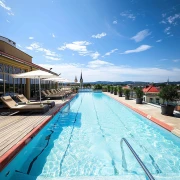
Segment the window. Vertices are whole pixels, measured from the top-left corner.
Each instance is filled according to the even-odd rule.
[[[3,72],[3,64],[0,64],[0,72]]]
[[[153,98],[150,98],[150,103],[153,103]]]
[[[5,73],[9,73],[9,66],[8,65],[4,65],[4,71]]]
[[[2,73],[0,71],[0,96],[4,94],[4,77]]]
[[[159,102],[159,98],[156,98],[156,104],[161,104]]]
[[[9,73],[12,74],[13,74],[13,67],[11,66],[9,66]]]

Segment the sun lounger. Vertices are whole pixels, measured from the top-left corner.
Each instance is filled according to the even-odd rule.
[[[48,111],[49,109],[49,107],[50,106],[41,104],[37,105],[29,105],[25,104],[19,105],[9,96],[4,96],[2,97],[1,98],[2,102],[8,107],[8,111],[16,112],[17,111],[22,112],[26,112],[30,111],[33,112],[39,112],[44,113]],[[4,108],[0,109],[3,110],[3,109]]]
[[[50,94],[50,95],[45,92],[46,91],[41,91],[44,98],[49,99],[47,98],[52,99],[60,99],[61,97],[61,100],[64,96],[60,94]]]
[[[46,94],[48,95],[52,95],[52,93],[48,90],[46,90]]]
[[[60,92],[54,89],[52,89],[49,91],[53,94],[60,95],[67,96],[67,94],[65,92],[61,91]]]
[[[73,92],[70,90],[65,90],[57,89],[55,90],[57,93],[61,93],[66,95],[67,96],[71,94]]]
[[[41,102],[32,102],[27,99],[23,94],[15,96],[19,99],[20,103],[21,102],[28,105],[40,105],[40,103]],[[53,101],[42,101],[41,103],[44,104],[46,104],[51,107],[51,108],[55,106],[55,102]]]

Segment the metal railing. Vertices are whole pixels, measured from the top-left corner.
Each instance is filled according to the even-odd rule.
[[[155,180],[155,179],[144,164],[135,151],[129,143],[125,138],[122,138],[120,142],[121,150],[122,150],[122,154],[123,158],[122,156],[122,161],[126,161],[125,160],[124,153],[122,145],[123,141],[124,141],[134,156],[144,171],[147,176],[150,180]],[[126,166],[126,163],[124,162],[123,164]]]

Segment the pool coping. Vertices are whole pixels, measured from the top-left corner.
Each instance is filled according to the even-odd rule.
[[[154,117],[136,108],[133,108],[135,107],[128,105],[130,104],[125,103],[120,100],[115,98],[116,97],[110,96],[108,94],[102,93],[112,98],[118,102],[124,105],[132,110],[146,118],[151,121],[162,127],[167,130],[171,132],[175,129],[174,127],[169,125]],[[173,133],[173,134],[177,136],[177,135]]]
[[[47,118],[41,123],[37,126],[31,131],[22,138],[18,143],[13,146],[6,152],[0,157],[0,172],[9,164],[22,149],[31,141],[31,139],[35,137],[39,132],[53,117],[68,103],[78,94],[75,94],[67,101],[59,106],[56,111],[55,111]]]

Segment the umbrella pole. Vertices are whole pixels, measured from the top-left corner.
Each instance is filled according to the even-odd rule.
[[[40,101],[40,105],[41,103],[41,85],[40,76],[39,79],[39,91]]]

